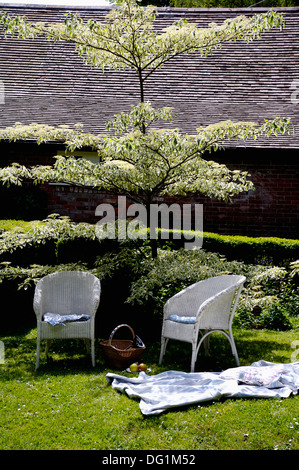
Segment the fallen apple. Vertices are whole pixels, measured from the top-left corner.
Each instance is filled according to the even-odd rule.
[[[138,372],[139,368],[138,369],[138,364],[136,363],[134,363],[130,365],[130,371],[133,372]]]
[[[143,363],[140,363],[138,367],[139,371],[146,371],[147,369],[147,365]]]

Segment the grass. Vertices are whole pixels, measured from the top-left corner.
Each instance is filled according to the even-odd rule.
[[[34,368],[35,361],[36,329],[14,331],[1,336],[6,350],[4,363],[0,365],[0,450],[174,450],[299,450],[299,395],[284,399],[227,399],[176,409],[157,416],[143,418],[137,401],[113,390],[106,380],[106,373],[111,370],[106,368],[98,340],[96,344],[97,366],[94,370],[90,364],[90,358],[86,357],[83,342],[69,340],[53,343],[48,361],[43,357],[40,368],[36,374]],[[291,362],[292,343],[298,339],[299,321],[294,319],[294,329],[286,332],[235,330],[235,337],[241,364],[246,365],[261,359],[273,362]],[[171,342],[163,366],[158,366],[159,343],[148,343],[143,359],[151,368],[153,374],[169,369],[189,371],[190,351],[188,344]],[[198,357],[197,370],[221,370],[235,365],[225,338],[215,335],[211,345],[211,358]]]

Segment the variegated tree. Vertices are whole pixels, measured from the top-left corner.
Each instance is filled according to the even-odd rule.
[[[141,7],[133,0],[124,0],[117,8],[113,8],[102,23],[92,20],[85,22],[77,15],[67,14],[63,24],[30,23],[25,17],[13,17],[1,12],[0,19],[4,34],[26,39],[42,36],[50,40],[71,42],[86,64],[96,67],[120,70],[133,69],[139,79],[140,103],[129,111],[121,113],[108,123],[106,136],[87,134],[80,128],[70,129],[62,127],[56,128],[45,125],[17,125],[0,131],[0,138],[14,140],[34,137],[39,143],[55,138],[63,139],[70,150],[87,146],[98,150],[101,163],[96,164],[70,157],[57,157],[55,165],[51,168],[40,166],[26,168],[16,165],[0,170],[0,177],[3,182],[20,183],[23,178],[31,178],[36,181],[64,181],[92,185],[100,189],[110,190],[127,195],[132,199],[148,207],[157,195],[182,195],[192,192],[198,192],[207,196],[227,200],[234,195],[254,188],[246,172],[233,171],[204,157],[209,151],[218,149],[226,140],[257,138],[262,135],[267,135],[290,132],[290,121],[286,118],[276,118],[261,125],[248,122],[222,122],[206,127],[200,127],[194,135],[183,134],[179,129],[159,129],[158,120],[171,121],[173,114],[171,108],[155,109],[146,101],[146,81],[153,73],[178,55],[196,52],[203,56],[211,54],[225,42],[240,40],[249,42],[261,38],[262,33],[272,28],[282,28],[284,21],[282,15],[273,11],[251,17],[242,16],[226,21],[221,25],[212,24],[207,28],[200,28],[184,19],[161,31],[155,30],[154,23],[157,13],[155,7]]]

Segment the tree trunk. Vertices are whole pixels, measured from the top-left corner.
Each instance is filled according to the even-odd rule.
[[[158,254],[157,250],[157,246],[158,246],[156,237],[155,235],[155,238],[151,232],[151,209],[150,211],[152,200],[151,195],[146,202],[147,225],[147,231],[149,235],[150,239],[150,245],[153,259],[157,258]]]
[[[152,253],[152,257],[153,259],[157,258],[158,255],[157,250],[157,239],[150,239],[150,244]]]

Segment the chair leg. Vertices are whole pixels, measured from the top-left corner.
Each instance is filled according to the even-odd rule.
[[[168,338],[162,337],[161,340],[161,348],[160,353],[159,364],[161,364],[163,359],[163,357],[165,353],[168,341]]]
[[[226,335],[229,340],[231,347],[232,353],[235,358],[238,367],[240,364],[236,347],[234,340],[234,339],[231,327],[230,329],[229,327],[228,334],[226,334]]]
[[[91,341],[91,353],[92,365],[94,368],[96,364],[95,359],[95,343],[93,338]]]
[[[195,368],[195,364],[197,359],[197,345],[195,341],[193,344],[192,342],[192,351],[191,362],[191,366],[190,371],[193,372],[194,372]]]
[[[232,334],[230,338],[232,353],[236,360],[237,366],[240,366],[240,364],[237,351],[234,340]]]
[[[38,338],[37,343],[36,358],[36,362],[35,369],[37,370],[39,366],[40,350],[40,341]]]

